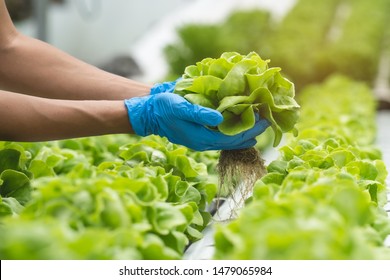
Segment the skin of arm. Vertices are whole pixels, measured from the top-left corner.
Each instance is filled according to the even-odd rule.
[[[110,100],[106,101],[94,100],[67,100],[51,99],[25,95],[0,90],[0,140],[17,141],[45,141],[110,134],[129,133],[133,133],[132,129],[128,120],[126,108],[121,100]]]
[[[0,140],[25,141],[42,141],[117,133],[133,133],[123,101],[125,99],[149,94],[151,86],[108,73],[81,61],[41,41],[20,34],[13,25],[6,8],[4,0],[0,0],[0,124]]]
[[[25,36],[17,31],[10,18],[5,5],[4,0],[0,0],[0,59],[1,63],[0,68],[0,88],[4,90],[49,98],[84,100],[119,100],[147,94],[150,90],[150,86],[109,73],[81,61],[61,51],[50,45],[36,39]]]

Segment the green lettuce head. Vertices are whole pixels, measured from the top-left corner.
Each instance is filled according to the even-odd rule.
[[[186,67],[182,79],[175,85],[175,93],[179,94],[192,103],[218,110],[224,116],[224,121],[215,128],[227,135],[235,135],[253,127],[255,123],[255,113],[259,113],[261,117],[267,119],[270,123],[275,135],[273,146],[279,145],[284,132],[292,131],[296,132],[295,125],[298,119],[298,112],[299,106],[294,98],[295,94],[294,85],[280,74],[281,68],[276,67],[268,68],[269,60],[263,60],[257,53],[252,52],[245,56],[235,52],[225,52],[218,59],[206,58],[196,64]]]

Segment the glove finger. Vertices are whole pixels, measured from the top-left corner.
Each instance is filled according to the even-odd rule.
[[[239,144],[229,144],[227,143],[215,145],[212,148],[212,149],[217,150],[232,150],[243,149],[253,147],[257,143],[256,139],[252,138],[244,142],[242,142]]]
[[[198,139],[199,144],[202,148],[202,150],[228,150],[245,148],[250,147],[255,145],[257,141],[256,141],[255,137],[250,138],[243,140],[241,135],[231,136],[226,135],[218,131],[214,131],[202,126],[200,128],[198,125],[198,130],[194,135],[194,139]],[[194,123],[193,129],[196,125]]]
[[[222,135],[214,135],[210,137],[213,137],[218,138],[220,144],[225,146],[240,147],[241,144],[256,138],[258,135],[264,132],[266,128],[268,128],[270,124],[269,123],[266,119],[261,119],[255,123],[254,127],[248,130],[236,135],[230,136],[225,135],[219,132],[213,132],[215,133],[219,133]]]
[[[197,105],[195,105],[196,109],[194,115],[197,123],[208,126],[216,126],[220,124],[223,120],[223,116],[222,115],[219,111]]]
[[[238,145],[235,146],[231,149],[243,149],[252,147],[256,145],[257,141],[255,138],[251,138],[253,139],[250,139],[244,142],[242,142]]]
[[[196,104],[192,104],[183,98],[182,107],[174,111],[177,117],[183,120],[196,123],[201,125],[208,126],[216,126],[223,121],[223,117],[221,113],[216,110],[204,107]]]
[[[265,119],[261,119],[255,123],[254,127],[242,133],[237,135],[237,136],[240,135],[241,137],[240,141],[246,141],[248,140],[256,137],[265,131],[270,125],[269,121]]]

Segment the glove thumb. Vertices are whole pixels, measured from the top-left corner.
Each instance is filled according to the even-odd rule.
[[[175,81],[159,83],[154,84],[154,85],[150,90],[150,95],[153,95],[165,92],[173,92],[175,88],[176,82],[180,80],[180,78]]]

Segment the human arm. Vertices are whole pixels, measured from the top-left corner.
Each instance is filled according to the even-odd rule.
[[[131,133],[133,132],[127,116],[127,112],[122,100],[101,101],[89,100],[81,101],[50,99],[24,95],[0,90],[0,140],[21,141],[42,141],[62,139],[109,134],[126,133]]]
[[[258,120],[253,128],[235,136],[228,136],[216,131],[210,130],[205,126],[217,126],[223,119],[222,115],[214,110],[191,104],[179,95],[167,92],[160,92],[172,90],[174,83],[168,83],[169,87],[158,85],[152,88],[151,95],[123,100],[104,101],[100,100],[87,100],[83,101],[50,99],[13,93],[0,90],[0,140],[21,141],[43,141],[109,134],[128,133],[135,133],[141,136],[154,134],[166,137],[173,143],[184,145],[195,150],[206,150],[239,149],[253,146],[256,142],[255,137],[266,129],[270,125],[264,120]]]
[[[25,141],[38,141],[51,140],[116,133],[132,133],[131,125],[128,120],[126,110],[123,103],[123,99],[149,94],[150,86],[107,73],[83,62],[43,42],[25,36],[19,33],[14,26],[7,11],[4,0],[0,0],[0,62],[0,134],[0,140]],[[119,100],[117,101],[97,101],[99,100]],[[71,100],[84,100],[75,102]]]
[[[123,101],[125,99],[149,94],[151,86],[114,75],[87,64],[45,43],[25,36],[19,33],[14,26],[7,11],[4,0],[0,0],[0,140],[23,141],[40,141],[118,133],[133,133]]]
[[[0,68],[0,88],[4,90],[49,98],[76,100],[121,100],[137,96],[148,95],[151,86],[149,85],[108,73],[75,58],[50,45],[38,40],[25,36],[17,31],[12,22],[7,11],[4,0],[0,0],[0,59],[1,63]]]
[[[40,141],[118,133],[135,133],[142,136],[153,134],[164,136],[175,143],[184,145],[197,150],[242,148],[254,145],[256,136],[262,132],[269,125],[263,121],[258,122],[253,129],[233,137],[210,130],[204,126],[214,126],[222,121],[222,115],[215,111],[211,112],[196,105],[192,105],[181,97],[173,94],[159,94],[158,98],[152,94],[174,90],[171,82],[167,88],[163,87],[151,88],[150,86],[113,75],[82,62],[60,51],[49,45],[18,33],[12,23],[5,7],[4,0],[0,0],[0,62],[0,88],[4,89],[0,94],[0,140],[25,141]],[[154,107],[161,110],[149,110]],[[143,122],[147,117],[151,121]],[[148,95],[151,89],[152,95]],[[133,130],[134,125],[138,128]]]

